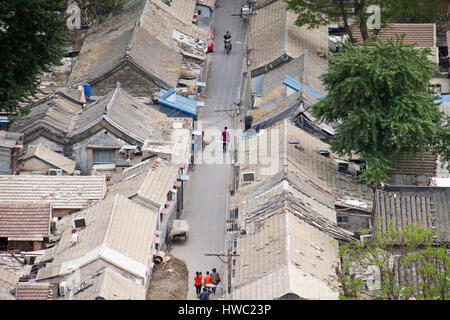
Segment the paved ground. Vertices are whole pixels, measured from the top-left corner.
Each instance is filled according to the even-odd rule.
[[[171,254],[184,261],[189,271],[187,299],[196,299],[193,277],[196,271],[200,271],[204,274],[215,267],[224,280],[224,265],[218,257],[212,256],[205,256],[205,252],[223,252],[225,245],[225,223],[228,206],[229,191],[231,180],[231,164],[203,164],[195,166],[195,171],[191,172],[186,192],[186,201],[182,219],[187,220],[191,229],[187,242],[179,241],[172,246]],[[237,13],[245,0],[217,0],[213,28],[216,39],[214,43],[214,52],[207,55],[210,63],[205,98],[200,99],[206,103],[199,113],[199,119],[202,129],[206,129],[215,127],[220,131],[225,126],[231,127],[230,116],[224,112],[215,112],[216,108],[230,107],[237,96],[239,86],[241,82],[242,53],[244,48],[245,34],[245,28],[239,16],[231,16],[232,13]],[[233,43],[233,48],[230,54],[226,55],[223,48],[223,35],[227,30],[231,32]],[[216,297],[211,295],[211,299],[220,299],[223,291],[218,288]]]

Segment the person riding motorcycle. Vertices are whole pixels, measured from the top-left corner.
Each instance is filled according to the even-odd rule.
[[[224,36],[224,46],[226,47],[227,42],[229,42],[230,46],[230,50],[232,46],[231,43],[232,38],[230,33],[228,30]]]

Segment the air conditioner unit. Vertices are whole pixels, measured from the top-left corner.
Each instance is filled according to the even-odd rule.
[[[72,223],[73,229],[77,229],[86,227],[86,221],[84,217],[80,218],[77,218],[72,220],[73,224]]]
[[[67,293],[68,292],[67,283],[68,282],[64,281],[59,284],[59,295],[61,296],[65,296]]]
[[[49,169],[48,174],[48,175],[53,176],[62,176],[62,169]]]
[[[242,177],[244,182],[254,182],[255,180],[255,172],[244,172],[243,174],[242,172]]]

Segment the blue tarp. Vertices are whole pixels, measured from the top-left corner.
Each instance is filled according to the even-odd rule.
[[[83,84],[85,95],[86,98],[89,99],[91,95],[91,88],[89,84]]]
[[[441,99],[436,99],[435,102],[450,102],[450,94],[442,94],[440,98]]]
[[[304,85],[300,82],[285,74],[283,84],[299,92],[302,87]],[[323,98],[326,96],[311,88],[307,85],[305,84],[304,86],[306,90],[312,94],[317,98]]]
[[[181,111],[195,117],[197,116],[197,102],[194,100],[186,98],[175,93],[175,88],[170,90],[160,89],[160,97],[157,101],[161,104]]]

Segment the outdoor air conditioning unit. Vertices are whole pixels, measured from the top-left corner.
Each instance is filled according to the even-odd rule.
[[[76,218],[72,220],[73,224],[73,229],[77,229],[86,227],[86,221],[84,217],[82,218]]]
[[[49,169],[48,174],[48,175],[53,176],[62,176],[62,169]]]
[[[68,282],[64,281],[59,284],[59,295],[61,296],[65,296],[67,293],[68,292],[67,283]]]
[[[255,180],[255,172],[244,172],[243,174],[242,172],[242,177],[244,182],[254,182]]]

